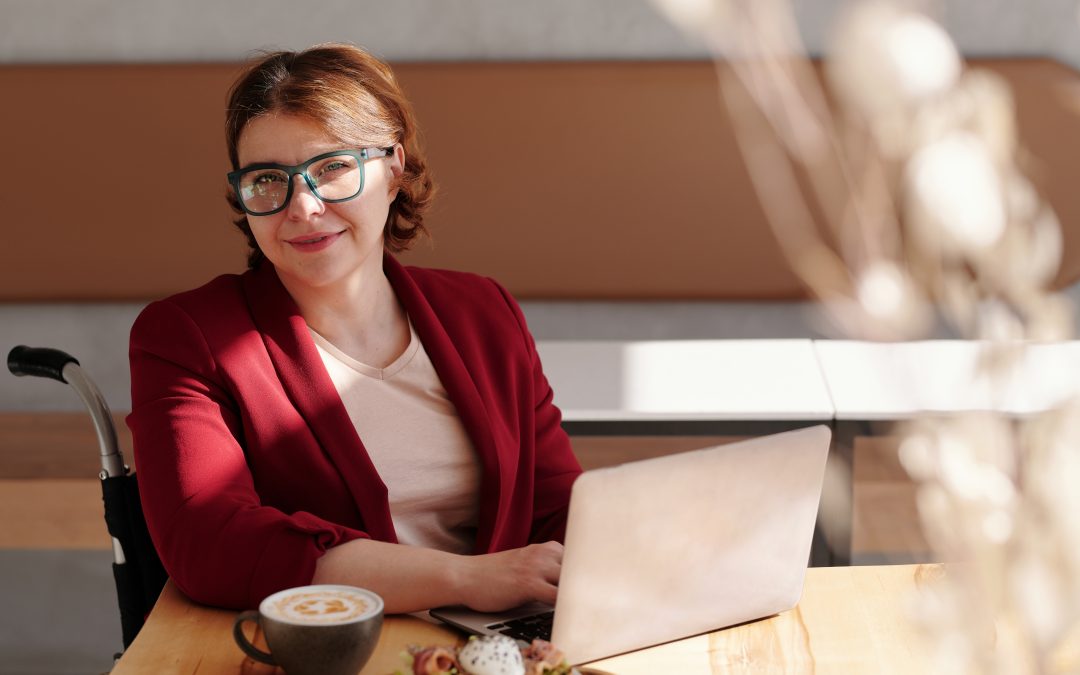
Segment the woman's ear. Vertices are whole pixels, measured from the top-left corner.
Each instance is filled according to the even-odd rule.
[[[393,150],[393,154],[389,156],[389,160],[388,164],[391,172],[391,181],[389,181],[391,201],[396,198],[399,190],[400,179],[404,172],[405,158],[403,146],[399,143],[394,145]]]

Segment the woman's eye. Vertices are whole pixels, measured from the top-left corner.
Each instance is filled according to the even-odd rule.
[[[252,182],[254,184],[270,185],[271,184],[285,182],[282,175],[274,173],[263,173],[255,176]]]
[[[334,160],[323,166],[319,171],[320,176],[343,170],[347,168],[347,162],[340,160]]]

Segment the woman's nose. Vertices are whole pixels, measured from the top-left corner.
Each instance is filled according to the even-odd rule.
[[[298,218],[320,213],[325,209],[324,203],[313,192],[302,174],[296,174],[292,179],[297,182],[293,187],[293,193],[288,208],[291,216]]]

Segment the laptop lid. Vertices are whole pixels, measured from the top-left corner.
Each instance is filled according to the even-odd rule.
[[[794,607],[800,598],[811,545],[831,433],[824,425],[590,471],[578,478],[572,490],[559,588],[551,639],[574,665],[768,616]],[[491,633],[490,624],[539,609],[534,606],[502,615],[482,614],[455,607],[432,611],[432,616],[474,632]]]
[[[823,425],[587,472],[574,483],[551,641],[576,664],[768,616],[794,607],[800,598],[817,513],[831,432]]]

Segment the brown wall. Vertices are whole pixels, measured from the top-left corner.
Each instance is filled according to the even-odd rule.
[[[404,257],[408,262],[474,271],[495,276],[522,298],[614,298],[785,299],[803,297],[800,285],[784,263],[757,204],[718,98],[714,71],[709,63],[608,63],[457,64],[402,64],[394,67],[417,110],[442,194],[429,220],[435,240]],[[33,66],[0,68],[0,187],[4,240],[0,250],[0,301],[149,299],[198,285],[219,273],[243,269],[244,241],[231,225],[223,197],[227,167],[222,138],[223,97],[238,67],[226,65]],[[1036,158],[1039,181],[1065,224],[1067,256],[1062,281],[1080,277],[1080,191],[1075,188],[1080,162],[1080,121],[1064,94],[1080,85],[1076,72],[1049,60],[984,61],[1016,87],[1022,136]]]

